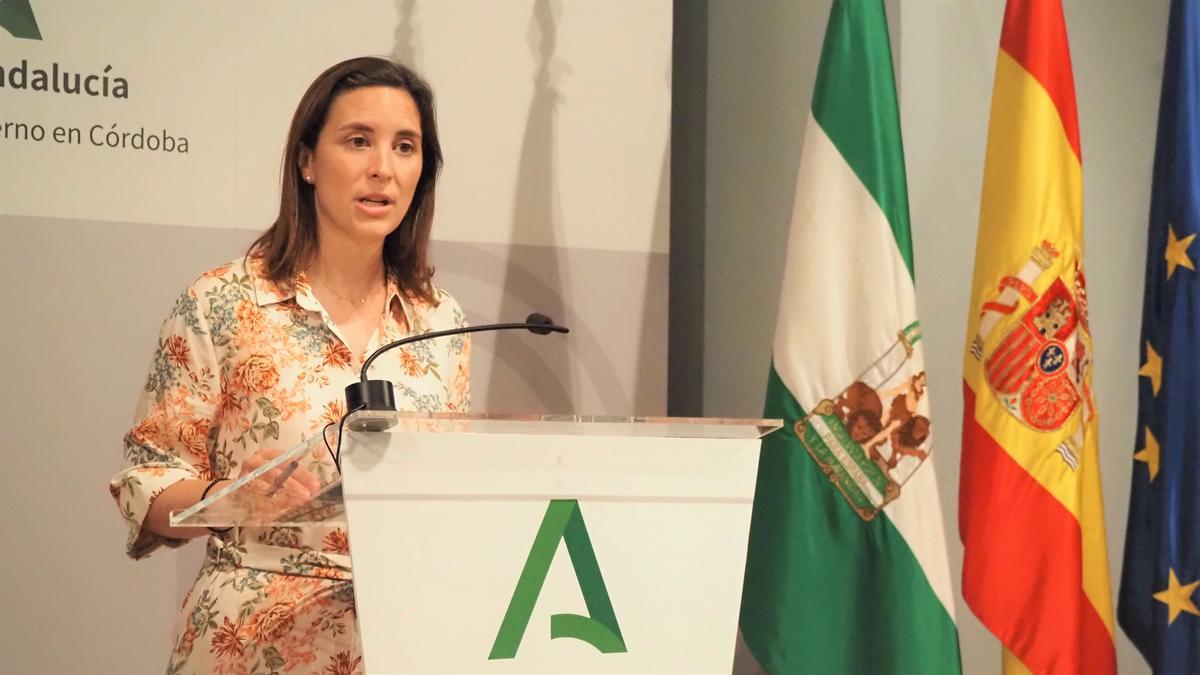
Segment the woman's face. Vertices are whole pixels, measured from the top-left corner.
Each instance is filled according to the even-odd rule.
[[[405,90],[382,85],[354,89],[340,94],[333,102],[314,149],[302,151],[300,169],[304,178],[314,186],[319,241],[328,241],[330,237],[344,238],[360,244],[378,244],[399,225],[410,206],[422,169],[421,121],[418,109],[411,95]]]

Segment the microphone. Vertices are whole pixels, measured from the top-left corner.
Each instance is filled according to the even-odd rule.
[[[539,335],[546,335],[552,332],[561,333],[570,333],[568,328],[558,325],[548,316],[537,312],[530,314],[522,323],[500,323],[463,327],[408,336],[384,345],[377,349],[364,361],[360,374],[360,381],[346,386],[345,393],[348,413],[360,410],[387,411],[396,411],[393,384],[387,380],[369,380],[367,376],[368,369],[379,356],[395,348],[425,340],[475,332],[523,329]]]

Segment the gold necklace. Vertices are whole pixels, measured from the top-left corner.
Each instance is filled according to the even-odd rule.
[[[361,307],[371,298],[378,294],[380,287],[375,288],[359,299],[356,300],[343,294],[321,282],[320,285],[324,286],[326,291],[342,302],[349,304],[355,307]],[[310,280],[313,278],[310,275]]]

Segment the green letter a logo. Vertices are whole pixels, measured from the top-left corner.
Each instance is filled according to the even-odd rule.
[[[29,0],[1,0],[0,5],[0,26],[9,32],[13,37],[29,39],[41,40],[42,38],[36,19],[30,6]]]
[[[522,639],[561,539],[565,542],[590,617],[571,614],[556,614],[551,616],[551,638],[572,638],[584,641],[603,653],[627,652],[577,500],[552,500],[548,507],[489,655],[489,660],[514,658]]]

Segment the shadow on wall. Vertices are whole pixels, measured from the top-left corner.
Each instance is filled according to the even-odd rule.
[[[666,403],[658,392],[657,384],[667,367],[662,360],[667,356],[656,346],[655,341],[665,339],[652,326],[667,324],[662,314],[669,310],[669,271],[655,265],[655,256],[651,255],[647,259],[644,277],[646,281],[641,299],[642,311],[638,324],[630,327],[639,330],[636,350],[637,367],[633,393],[634,397],[632,413],[637,414],[648,414],[652,411],[661,410]],[[661,228],[669,229],[670,207],[671,151],[669,141],[662,151],[660,177],[651,229],[656,232]],[[619,209],[614,203],[613,208],[614,217],[621,217]]]
[[[556,183],[556,112],[563,99],[556,85],[560,76],[570,70],[555,57],[557,37],[556,20],[562,5],[550,0],[536,0],[527,39],[537,61],[533,94],[526,122],[516,182],[507,265],[502,284],[505,291],[499,315],[516,319],[532,304],[558,321],[566,321],[566,297],[570,296],[560,258],[559,235],[563,222]],[[566,413],[575,411],[574,380],[571,370],[572,359],[568,340],[552,340],[538,345],[536,352],[526,347],[520,336],[500,335],[495,340],[495,358],[519,373],[546,370],[555,381],[541,380],[534,386],[547,412]],[[550,293],[542,293],[534,305],[527,283],[530,270],[538,270]],[[502,391],[505,387],[503,373],[494,372],[487,387],[488,399],[494,403],[503,400]],[[521,246],[522,242],[545,242],[540,246]]]
[[[535,77],[535,90],[527,119],[517,180],[510,241],[555,241],[561,219],[556,204],[554,182],[554,145],[555,107],[562,100],[553,82],[560,65],[554,58],[556,34],[555,7],[546,0],[536,2],[528,39],[538,61]],[[518,321],[535,309],[571,326],[573,342],[588,335],[586,329],[566,313],[564,285],[556,246],[523,246],[512,243],[502,257],[480,246],[442,243],[443,259],[454,260],[456,273],[481,283],[501,295],[499,317],[479,316],[466,307],[469,322],[476,324],[498,320]],[[491,347],[494,359],[508,368],[491,368],[488,385],[476,400],[490,411],[505,412],[503,401],[521,401],[520,405],[529,405],[527,398],[515,394],[511,376],[519,373],[543,412],[573,412],[570,360],[565,340],[530,343],[526,335],[501,333],[476,335],[476,360]],[[420,55],[416,0],[395,0],[398,19],[391,58],[419,71]],[[490,294],[476,287],[467,296],[479,298]]]
[[[562,245],[568,221],[562,212],[557,183],[558,107],[565,102],[560,90],[561,78],[572,71],[556,55],[557,25],[562,5],[554,0],[536,0],[530,18],[528,42],[534,58],[533,92],[526,119],[516,177],[508,244],[434,241],[434,259],[447,266],[438,270],[437,283],[454,291],[472,324],[521,320],[532,311],[544,312],[571,329],[570,336],[534,337],[522,332],[482,333],[474,336],[475,392],[472,409],[496,413],[529,413],[662,414],[664,409],[666,273],[664,254],[567,249]],[[396,0],[398,23],[392,57],[409,65],[420,61],[417,0]],[[654,227],[666,227],[669,204],[669,155],[664,151]],[[611,303],[622,302],[629,315],[614,322]],[[635,374],[627,379],[621,374],[635,368]],[[498,308],[493,316],[482,308]],[[597,299],[605,304],[596,312]],[[623,217],[615,206],[614,217]]]
[[[396,8],[399,19],[394,34],[395,44],[391,55],[392,59],[421,73],[418,60],[419,51],[416,42],[419,27],[415,20],[417,0],[396,0]]]

